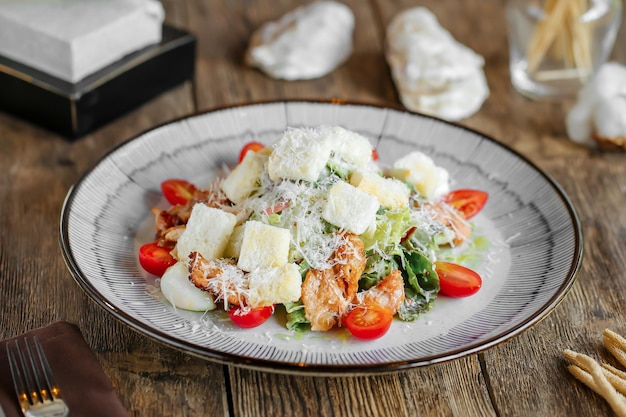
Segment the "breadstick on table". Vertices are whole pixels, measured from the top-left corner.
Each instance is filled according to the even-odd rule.
[[[601,370],[606,378],[613,386],[617,391],[625,395],[626,395],[626,372],[621,371],[607,364],[601,364]],[[568,368],[572,374],[578,378],[580,378],[587,378],[579,373],[584,371],[591,379],[591,374],[592,370],[586,365],[590,362],[579,359],[585,355],[568,350],[567,349],[564,353],[565,358],[572,362],[579,370],[573,370]],[[580,381],[590,386],[587,382],[590,379],[583,380]],[[592,389],[597,392],[593,387]]]
[[[626,373],[610,365],[602,363],[601,365],[604,373],[607,378],[619,393],[626,395]]]
[[[626,417],[626,400],[623,396],[619,394],[605,376],[601,366],[593,359],[588,356],[569,350],[565,350],[564,355],[569,361],[580,365],[572,365],[568,366],[568,370],[579,380],[605,399],[618,417]]]
[[[603,333],[603,339],[604,345],[609,352],[617,359],[619,363],[626,367],[626,341],[623,337],[616,333],[606,328]]]
[[[610,365],[603,363],[601,367],[605,377],[617,391],[625,395],[626,395],[626,372],[620,370]],[[588,362],[581,361],[580,358],[586,355],[568,350],[564,352],[565,359],[567,359],[586,373],[591,374],[591,369],[584,365]]]

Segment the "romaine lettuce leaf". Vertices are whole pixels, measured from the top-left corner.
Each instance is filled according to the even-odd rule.
[[[427,311],[431,308],[433,302],[436,297],[440,287],[438,276],[434,269],[432,261],[425,255],[416,251],[409,251],[402,254],[401,270],[405,283],[405,299],[398,312],[400,319],[407,321],[411,321],[416,320],[420,313]]]
[[[365,254],[367,260],[365,269],[359,281],[359,290],[366,290],[374,286],[382,279],[389,275],[394,270],[400,269],[394,257],[384,257],[373,251]]]
[[[366,252],[367,251],[376,247],[378,251],[388,253],[394,251],[394,247],[400,244],[401,240],[409,229],[412,227],[411,218],[411,213],[410,208],[406,207],[402,209],[392,210],[381,209],[376,217],[376,230],[372,233],[364,233],[361,237],[364,243]]]
[[[310,322],[306,319],[304,306],[301,301],[296,301],[298,302],[294,302],[283,304],[286,310],[286,314],[287,320],[286,325],[289,330],[301,331],[305,331],[310,329]]]
[[[426,298],[421,294],[414,291],[410,288],[405,288],[405,299],[398,309],[398,317],[404,321],[414,321],[418,319],[421,314],[430,310],[434,303],[436,297]]]

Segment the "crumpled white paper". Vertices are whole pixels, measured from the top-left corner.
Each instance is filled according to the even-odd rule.
[[[471,116],[478,110],[489,95],[489,90],[483,70],[484,58],[458,42],[439,23],[434,14],[424,7],[416,7],[402,12],[396,15],[387,28],[386,58],[403,105],[410,110],[432,115],[446,120],[455,121]]]
[[[597,140],[594,140],[594,136],[611,140],[617,140],[626,138],[626,66],[613,62],[609,62],[600,67],[591,80],[579,91],[576,104],[569,112],[566,118],[566,126],[568,135],[573,141],[592,147],[597,145]]]
[[[320,1],[296,9],[286,14],[276,22],[267,22],[253,33],[246,55],[247,64],[260,69],[273,78],[289,80],[310,79],[324,76],[341,64],[351,55],[355,22],[354,14],[348,6],[334,1]]]

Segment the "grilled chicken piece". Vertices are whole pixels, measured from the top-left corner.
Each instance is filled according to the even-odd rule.
[[[345,234],[343,243],[335,252],[331,258],[332,267],[324,270],[308,270],[302,286],[302,301],[304,305],[306,318],[310,321],[312,331],[326,331],[337,325],[341,325],[341,321],[347,312],[358,290],[358,282],[365,268],[366,264],[364,245],[360,238],[353,234]]]
[[[248,286],[242,270],[238,268],[234,264],[222,259],[209,261],[197,252],[192,252],[189,257],[189,279],[197,288],[211,293],[214,297],[216,301],[222,300],[226,303],[231,305],[242,306],[247,305],[247,298]]]
[[[356,304],[366,306],[376,306],[385,308],[395,314],[405,298],[404,285],[404,281],[399,270],[393,270],[389,275],[380,281],[373,287],[356,295]]]

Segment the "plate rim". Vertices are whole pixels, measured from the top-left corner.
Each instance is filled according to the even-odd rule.
[[[76,283],[93,301],[116,319],[140,334],[147,336],[167,346],[203,359],[223,364],[269,372],[297,375],[320,376],[347,376],[380,374],[427,366],[450,361],[482,352],[514,338],[544,319],[562,302],[573,286],[577,278],[584,255],[584,238],[580,218],[572,201],[559,183],[526,157],[514,149],[490,136],[475,129],[428,115],[409,111],[401,106],[353,100],[333,99],[290,99],[286,100],[263,100],[220,106],[186,115],[151,127],[138,133],[108,150],[90,167],[81,174],[77,180],[69,189],[63,202],[59,225],[60,234],[59,238],[61,250],[65,264]],[[90,282],[74,258],[70,244],[68,223],[73,201],[81,186],[99,165],[117,151],[151,132],[182,121],[226,110],[252,106],[294,103],[368,107],[381,110],[392,110],[412,116],[427,118],[471,133],[500,147],[525,163],[544,179],[567,208],[568,217],[571,221],[575,232],[574,256],[566,277],[552,296],[536,311],[527,318],[511,328],[479,342],[444,353],[421,357],[411,360],[399,360],[382,363],[364,364],[312,364],[292,362],[278,362],[273,360],[248,357],[188,343],[144,323],[111,304],[107,300]]]

